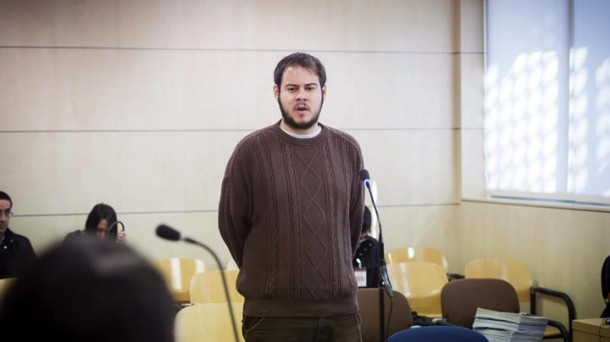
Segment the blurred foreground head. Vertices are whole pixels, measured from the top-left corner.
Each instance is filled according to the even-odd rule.
[[[0,304],[0,333],[3,341],[55,340],[62,341],[111,341],[115,342],[136,341],[173,342],[172,334],[174,311],[172,307],[172,299],[160,275],[148,262],[127,246],[103,239],[84,238],[73,240],[51,248],[5,292],[4,298]]]

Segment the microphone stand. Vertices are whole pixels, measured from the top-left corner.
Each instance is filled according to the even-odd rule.
[[[386,342],[385,317],[385,300],[384,289],[391,300],[392,296],[392,288],[387,273],[382,228],[376,204],[372,192],[369,179],[365,179],[364,183],[368,190],[375,213],[379,227],[378,250],[378,263],[377,267],[378,277],[379,303],[379,320],[381,341]]]
[[[157,235],[165,239],[174,241],[181,240],[202,247],[211,254],[215,261],[221,274],[221,278],[230,316],[233,333],[235,342],[239,342],[237,326],[234,317],[234,313],[231,300],[226,278],[222,263],[216,253],[211,248],[204,244],[186,236],[183,236],[172,228],[165,225],[161,225],[157,227]]]

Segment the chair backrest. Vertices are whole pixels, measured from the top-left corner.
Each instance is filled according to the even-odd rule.
[[[196,273],[205,271],[205,267],[204,262],[196,258],[180,257],[157,259],[153,261],[153,265],[157,268],[165,279],[169,290],[176,302],[182,303],[186,303],[190,301],[190,283],[192,276]]]
[[[530,293],[532,285],[532,277],[530,272],[525,263],[517,259],[503,258],[482,258],[473,260],[467,263],[464,274],[466,278],[493,278],[505,280],[511,284],[515,289],[519,298],[520,303],[530,303]]]
[[[16,281],[17,278],[2,278],[4,279],[0,279],[0,302],[2,299],[2,297],[4,293],[14,281]]]
[[[208,270],[194,274],[190,283],[190,303],[222,303],[227,301],[222,281],[221,271],[217,270]],[[239,270],[235,269],[224,271],[231,300],[231,302],[244,302],[244,297],[236,290],[236,282]]]
[[[488,342],[487,338],[481,334],[473,330],[461,327],[453,326],[427,326],[423,327],[413,328],[402,331],[390,336],[387,342],[428,342],[432,341],[463,342]]]
[[[402,262],[387,264],[388,273],[394,290],[401,292],[408,300],[412,310],[423,316],[434,317],[442,317],[441,309],[440,296],[442,288],[448,281],[445,270],[439,264],[428,262]]]
[[[517,294],[511,284],[501,279],[483,278],[468,278],[448,282],[442,289],[441,297],[442,313],[447,322],[453,324],[468,328],[472,328],[476,311],[479,307],[496,311],[510,312],[515,313],[519,312],[519,303]]]
[[[411,247],[395,249],[387,253],[387,259],[388,263],[410,262],[415,261],[422,262],[420,261],[436,263],[440,265],[447,273],[448,267],[448,263],[444,253],[437,249],[430,247],[419,246],[421,247]]]
[[[217,342],[235,341],[227,303],[199,303],[185,307],[176,313],[175,322],[175,342],[198,342],[202,341]],[[239,330],[241,320],[243,311],[243,303],[231,303],[234,318],[238,331],[238,337],[240,341],[244,341],[243,337]]]
[[[361,322],[361,330],[362,342],[380,342],[380,291],[382,291],[384,311],[384,326],[388,328],[386,334],[390,335],[396,332],[409,328],[412,324],[412,320],[411,309],[408,301],[404,295],[398,291],[394,291],[392,298],[388,297],[384,289],[372,288],[359,288],[357,292],[357,297]]]

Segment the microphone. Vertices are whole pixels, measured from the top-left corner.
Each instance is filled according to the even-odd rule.
[[[216,253],[211,248],[204,244],[186,236],[169,226],[161,223],[156,230],[156,235],[161,238],[171,241],[183,241],[197,245],[208,251],[213,257],[220,271],[224,290],[229,310],[231,321],[235,342],[239,342],[236,324],[229,291],[223,267],[221,262]]]
[[[121,231],[124,231],[125,229],[125,228],[124,224],[120,221],[115,221],[108,227],[106,236],[111,236],[113,228],[114,229],[118,229],[117,226],[120,225],[121,227]],[[117,233],[118,235],[118,232]]]
[[[371,185],[370,176],[368,170],[364,169],[361,169],[359,173],[362,180],[367,188],[370,189],[370,183]]]
[[[182,240],[182,235],[176,230],[166,225],[162,224],[157,227],[156,232],[157,236],[158,236],[164,239],[172,241],[177,241]]]
[[[362,169],[359,173],[361,179],[368,190],[373,207],[376,215],[379,228],[379,270],[380,272],[382,285],[389,297],[393,297],[393,291],[391,283],[388,276],[386,264],[385,259],[384,244],[383,239],[382,228],[380,219],[377,207],[372,193],[371,186],[370,176],[368,170]]]

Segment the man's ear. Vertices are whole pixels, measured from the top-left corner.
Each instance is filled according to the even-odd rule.
[[[326,86],[323,86],[321,89],[323,99],[324,97],[325,99],[327,88],[326,90]]]
[[[274,97],[277,99],[279,96],[279,87],[275,84],[274,83],[273,89]]]

